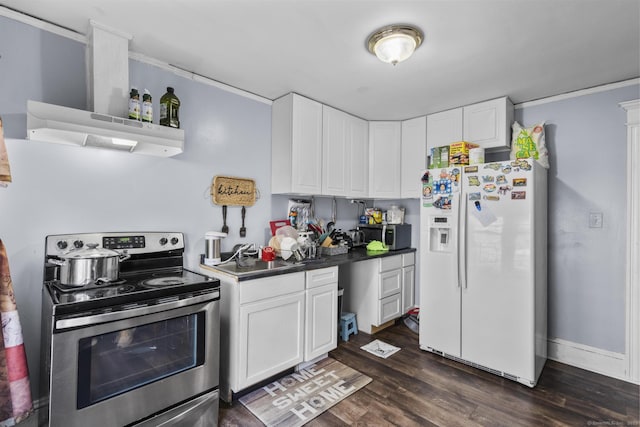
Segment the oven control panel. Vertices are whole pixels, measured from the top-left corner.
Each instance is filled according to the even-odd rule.
[[[113,236],[103,237],[103,247],[107,249],[126,249],[141,248],[145,248],[145,236],[133,236]]]
[[[86,248],[88,244],[96,244],[97,247],[119,251],[125,251],[130,254],[143,254],[180,249],[184,249],[184,237],[182,233],[174,232],[133,232],[129,233],[110,232],[108,233],[87,233],[56,235],[51,235],[46,237],[45,250],[45,256],[60,256],[74,250]]]

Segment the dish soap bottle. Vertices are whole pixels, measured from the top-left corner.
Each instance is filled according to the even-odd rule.
[[[134,120],[140,120],[140,108],[139,93],[137,88],[131,88],[130,95],[128,111],[128,118]]]
[[[143,122],[152,123],[153,115],[152,102],[152,98],[150,93],[146,88],[143,95],[142,109],[141,112],[141,118]]]
[[[179,117],[180,100],[175,96],[173,87],[167,87],[167,92],[160,98],[160,112],[159,125],[168,126],[176,128],[180,128]]]

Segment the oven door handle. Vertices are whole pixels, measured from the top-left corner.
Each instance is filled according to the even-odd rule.
[[[55,323],[55,329],[59,331],[62,330],[104,323],[146,315],[183,307],[208,301],[219,299],[221,291],[217,290],[213,292],[188,298],[152,305],[112,312],[98,314],[80,317],[76,317],[57,320]]]

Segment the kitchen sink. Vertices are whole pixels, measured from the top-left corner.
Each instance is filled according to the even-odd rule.
[[[289,262],[282,260],[276,260],[269,262],[267,262],[253,258],[250,258],[243,261],[248,265],[244,266],[238,266],[234,260],[228,263],[216,265],[215,268],[234,275],[240,276],[265,271],[276,271],[285,270],[300,266],[300,264]]]

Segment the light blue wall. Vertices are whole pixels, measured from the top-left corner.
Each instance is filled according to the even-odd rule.
[[[48,234],[101,231],[158,230],[185,232],[187,267],[197,268],[200,253],[204,251],[204,233],[209,230],[218,230],[222,227],[221,208],[212,204],[208,188],[214,175],[229,175],[254,179],[262,196],[247,212],[245,241],[263,243],[271,210],[270,183],[271,105],[233,94],[145,64],[130,61],[130,84],[142,89],[148,88],[153,96],[157,122],[158,103],[167,86],[173,86],[181,102],[181,124],[186,136],[184,153],[172,158],[161,158],[111,151],[26,141],[26,101],[30,99],[84,109],[86,104],[84,45],[8,19],[0,17],[0,115],[3,119],[13,180],[7,189],[0,189],[0,236],[7,247],[13,283],[24,335],[33,390],[37,389],[39,366],[40,317],[44,238]],[[241,224],[240,207],[230,207],[228,217],[230,236],[222,242],[222,250],[229,250],[240,241],[238,233]]]
[[[517,109],[515,119],[527,127],[546,119],[546,139],[550,154],[550,166],[548,179],[549,209],[548,228],[549,286],[548,301],[549,337],[561,339],[619,353],[625,353],[625,262],[627,194],[626,185],[626,113],[618,104],[624,101],[640,98],[640,86],[634,85],[613,90]],[[589,228],[589,212],[603,212],[603,228]]]

